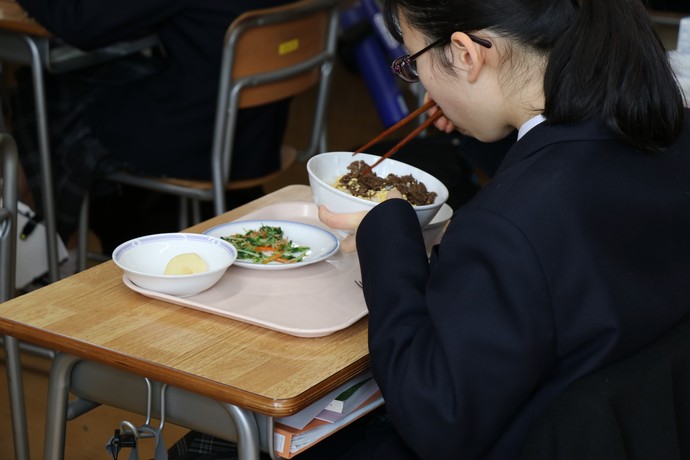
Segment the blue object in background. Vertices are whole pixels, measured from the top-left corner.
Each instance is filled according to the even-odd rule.
[[[381,9],[376,0],[360,0],[359,6],[362,16],[366,18],[370,21],[375,33],[378,37],[388,56],[387,63],[399,57],[407,54],[405,49],[390,33],[386,27]]]
[[[374,0],[364,0],[348,10],[341,12],[340,19],[341,29],[346,30],[359,26],[364,22],[370,22],[374,31],[359,39],[354,46],[354,56],[359,71],[369,91],[381,120],[386,127],[391,126],[399,121],[409,113],[406,102],[390,69],[390,63],[392,59],[384,50],[390,50],[396,56],[406,54],[403,48],[395,42],[384,28],[387,40],[375,24],[377,20],[382,27],[380,9]]]

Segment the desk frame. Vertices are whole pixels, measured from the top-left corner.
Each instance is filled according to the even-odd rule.
[[[66,433],[65,429],[68,411],[68,399],[70,391],[71,372],[76,364],[83,359],[68,354],[60,353],[55,358],[51,369],[48,392],[48,401],[54,403],[47,408],[44,443],[44,460],[63,460],[64,456]],[[277,459],[274,452],[273,439],[273,418],[263,418],[268,421],[268,426],[260,430],[259,421],[252,411],[245,409],[233,404],[220,403],[226,410],[236,429],[238,458],[242,460],[259,460],[261,443],[260,432],[267,434],[263,444],[273,459]]]

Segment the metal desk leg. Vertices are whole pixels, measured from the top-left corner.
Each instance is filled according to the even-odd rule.
[[[274,437],[274,417],[265,417],[261,423],[257,420],[257,424],[259,424],[259,430],[260,434],[265,433],[267,438],[265,446],[270,458],[273,460],[279,460],[279,458],[275,452]],[[263,430],[260,424],[263,423]]]
[[[15,292],[15,279],[17,224],[17,176],[18,164],[16,144],[11,136],[0,133],[0,149],[2,190],[0,192],[3,200],[0,218],[0,262],[3,272],[0,281],[0,303],[13,297]],[[19,351],[19,345],[16,338],[8,336],[2,336],[5,349],[5,358],[15,455],[16,460],[29,460],[29,449],[21,365]]]
[[[239,460],[259,460],[260,456],[260,447],[258,426],[255,418],[252,412],[231,404],[222,404],[230,415],[235,425],[237,433],[237,448]]]
[[[48,256],[48,279],[52,282],[59,280],[58,261],[58,251],[57,234],[53,190],[52,163],[50,154],[49,139],[43,77],[43,68],[39,47],[33,38],[29,36],[22,36],[31,56],[30,63],[32,75],[37,123],[37,131],[42,173],[43,215],[46,228]]]
[[[18,342],[16,338],[8,336],[3,336],[6,358],[8,385],[9,392],[13,433],[15,453],[15,460],[27,460],[30,458],[29,453],[29,448],[23,386]]]
[[[51,369],[49,382],[44,443],[44,460],[63,460],[64,456],[67,417],[68,399],[72,369],[76,363],[80,361],[79,358],[63,353],[58,353],[53,362]]]

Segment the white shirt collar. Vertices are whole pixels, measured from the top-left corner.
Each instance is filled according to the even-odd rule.
[[[541,114],[539,114],[525,122],[519,129],[517,139],[519,140],[521,138],[534,127],[545,121],[545,117]]]

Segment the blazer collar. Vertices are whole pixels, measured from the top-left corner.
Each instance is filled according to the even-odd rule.
[[[580,123],[568,124],[550,125],[547,120],[534,127],[521,138],[510,148],[500,166],[498,171],[511,166],[527,158],[545,148],[561,142],[615,140],[614,134],[597,120],[593,120]]]

